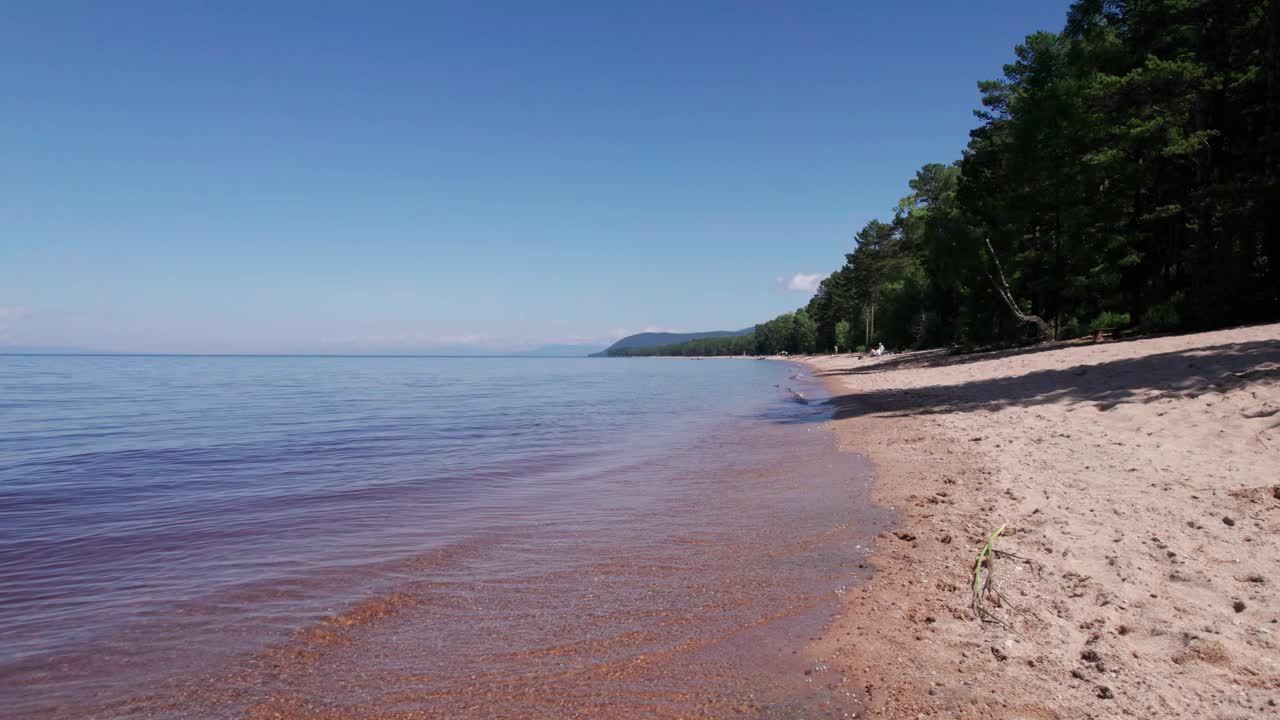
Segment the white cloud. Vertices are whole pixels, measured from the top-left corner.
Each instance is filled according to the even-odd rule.
[[[789,292],[803,292],[812,293],[816,291],[822,279],[821,275],[816,273],[814,274],[796,273],[789,277],[781,276],[777,278],[777,282],[780,287]]]
[[[331,337],[321,337],[320,344],[328,346],[342,346],[354,348],[399,348],[406,349],[445,346],[485,346],[500,343],[501,339],[485,335],[436,335],[416,333],[402,333],[396,334]]]
[[[567,344],[605,347],[624,337],[640,333],[661,332],[684,332],[674,328],[652,325],[640,329],[620,327],[598,334],[564,334],[529,336],[474,334],[442,334],[412,332],[357,335],[331,335],[318,338],[313,350],[321,352],[412,352],[461,351],[467,348],[479,352],[505,352],[530,350],[546,345]]]
[[[606,345],[610,343],[609,337],[603,337],[595,335],[571,335],[558,337],[543,341],[543,344],[569,344],[592,345]]]
[[[18,344],[18,339],[12,334],[11,330],[23,323],[17,323],[13,322],[27,317],[31,314],[27,307],[21,306],[0,306],[0,343],[7,344]]]

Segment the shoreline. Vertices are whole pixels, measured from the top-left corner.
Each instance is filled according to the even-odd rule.
[[[850,590],[826,632],[808,650],[828,667],[823,674],[858,681],[866,716],[893,718],[1255,717],[1280,713],[1280,604],[1272,598],[1280,569],[1280,323],[1196,334],[1092,344],[1072,343],[963,356],[927,351],[860,359],[853,355],[777,358],[802,363],[828,384],[837,413],[830,423],[842,450],[864,454],[874,465],[873,502],[897,515],[898,525],[873,542],[871,579]],[[1010,605],[992,608],[1005,625],[979,622],[972,607],[972,572],[983,541],[1003,523],[1009,523],[996,548],[1013,555],[997,560],[997,584]]]

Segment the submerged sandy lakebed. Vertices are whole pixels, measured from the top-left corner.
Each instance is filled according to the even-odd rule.
[[[801,358],[830,383],[838,410],[833,424],[842,448],[867,454],[877,465],[874,498],[897,512],[900,524],[875,542],[875,577],[848,595],[841,612],[815,647],[823,682],[857,679],[873,717],[1065,718],[1118,717],[1248,718],[1277,715],[1280,701],[1280,534],[1280,324],[1205,333],[1100,343],[1055,344],[1026,350],[959,356],[927,351],[863,360],[850,355]],[[991,608],[1006,625],[976,621],[970,584],[975,561],[987,535],[1007,522],[994,577],[1008,604]]]

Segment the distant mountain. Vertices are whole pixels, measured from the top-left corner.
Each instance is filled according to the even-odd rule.
[[[736,331],[716,331],[689,333],[650,332],[631,335],[621,339],[603,351],[592,355],[602,357],[608,355],[609,351],[622,349],[656,347],[674,344],[692,340],[746,335],[754,331],[754,327]]]
[[[576,344],[554,344],[537,348],[533,350],[515,353],[513,355],[524,357],[586,357],[604,351],[600,345]]]
[[[24,346],[0,345],[0,355],[71,355],[102,354],[97,351],[89,349],[70,347],[38,346]]]

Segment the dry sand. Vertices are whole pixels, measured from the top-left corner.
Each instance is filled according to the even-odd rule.
[[[861,716],[897,718],[1241,718],[1280,717],[1280,415],[1280,324],[1117,342],[1058,344],[1028,350],[959,356],[924,351],[880,358],[820,357],[802,359],[832,384],[838,409],[834,427],[843,448],[867,454],[877,465],[876,501],[897,511],[901,524],[876,542],[876,577],[848,595],[843,612],[813,649],[826,661],[819,682],[859,681],[868,703]],[[1004,522],[1010,527],[997,549],[1022,557],[997,560],[995,581],[1013,607],[996,608],[1008,627],[975,621],[969,582],[984,537]]]

